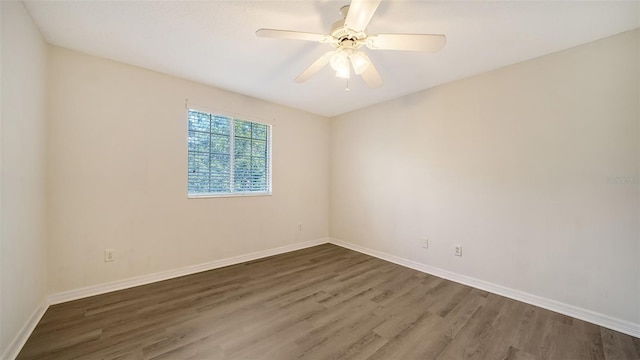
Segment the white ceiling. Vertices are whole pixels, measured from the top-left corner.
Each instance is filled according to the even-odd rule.
[[[369,90],[359,77],[350,79],[351,92],[345,93],[345,80],[335,78],[328,66],[303,85],[295,83],[294,78],[326,51],[331,49],[329,45],[292,40],[259,38],[253,33],[260,27],[324,33],[340,18],[339,9],[349,1],[324,0],[320,1],[124,1],[26,1],[27,8],[48,42],[55,45],[169,74],[325,116],[333,116],[458,79],[481,73],[636,28],[640,26],[640,1],[383,1],[368,28],[368,33],[439,33],[447,35],[447,46],[440,53],[427,53],[366,50],[386,82],[382,87]]]

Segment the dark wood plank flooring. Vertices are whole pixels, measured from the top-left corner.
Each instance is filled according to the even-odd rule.
[[[138,287],[56,305],[49,308],[20,353],[18,359],[441,359],[561,359],[640,359],[640,340],[617,332],[520,302],[422,273],[336,246],[328,244],[259,260]]]

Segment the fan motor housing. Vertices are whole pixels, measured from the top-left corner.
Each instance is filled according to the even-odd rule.
[[[367,36],[363,31],[359,32],[352,30],[345,26],[345,19],[337,21],[333,24],[330,31],[330,35],[338,41],[339,43],[345,40],[352,40],[357,42],[359,40],[365,40]]]

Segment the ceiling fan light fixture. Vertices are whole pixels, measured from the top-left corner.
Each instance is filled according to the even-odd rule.
[[[343,49],[339,49],[332,55],[329,62],[331,67],[336,73],[336,77],[348,79],[350,76],[350,68],[349,53]]]
[[[344,66],[336,70],[336,77],[340,78],[349,79],[350,77],[350,67],[348,57]]]
[[[363,73],[368,67],[370,64],[370,62],[365,54],[361,52],[356,52],[348,57],[353,67],[355,73],[359,75]]]
[[[333,70],[337,72],[342,71],[349,66],[349,58],[348,60],[349,55],[344,51],[340,49],[341,50],[338,50],[331,56],[330,61],[330,65]]]

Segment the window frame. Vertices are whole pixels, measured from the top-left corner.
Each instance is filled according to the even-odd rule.
[[[222,112],[214,112],[210,110],[203,110],[189,106],[186,113],[187,117],[187,127],[186,131],[187,135],[187,169],[186,173],[187,177],[187,198],[192,199],[232,197],[255,197],[272,196],[273,192],[272,159],[273,154],[272,149],[273,125],[266,122],[260,121],[247,120],[244,115],[242,118]],[[192,111],[206,114],[210,116],[215,116],[228,118],[230,122],[229,143],[229,162],[230,170],[229,174],[230,182],[230,188],[233,189],[235,170],[235,120],[266,126],[267,130],[266,143],[267,141],[267,179],[268,185],[266,191],[244,191],[197,193],[193,193],[189,192],[189,172],[190,168],[189,161],[190,150],[189,135],[190,130],[189,121],[189,115]]]

